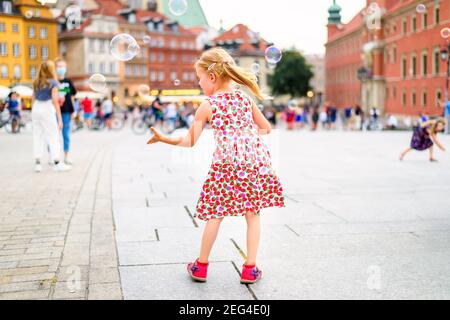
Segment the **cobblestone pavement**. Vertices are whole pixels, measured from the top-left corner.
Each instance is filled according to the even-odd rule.
[[[185,264],[197,258],[203,223],[191,218],[211,160],[214,137],[207,131],[195,149],[178,149],[161,145],[145,147],[145,138],[124,132],[81,132],[74,135],[73,172],[55,174],[47,167],[40,175],[32,172],[31,135],[27,133],[17,136],[0,134],[0,299],[303,299],[449,299],[450,292],[450,153],[436,153],[440,163],[428,163],[426,153],[413,153],[401,164],[397,156],[409,143],[409,133],[355,133],[345,132],[291,133],[278,131],[266,138],[274,158],[274,163],[286,192],[287,208],[263,210],[263,232],[259,261],[264,277],[260,283],[250,286],[239,285],[239,272],[245,257],[245,219],[229,218],[225,220],[212,254],[208,283],[200,285],[189,281],[185,271]],[[445,145],[450,146],[450,137],[441,137]]]

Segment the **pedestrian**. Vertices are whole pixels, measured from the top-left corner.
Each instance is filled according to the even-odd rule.
[[[83,108],[83,118],[86,125],[89,129],[92,127],[92,120],[94,116],[94,113],[92,101],[88,96],[85,96],[83,100],[82,99],[81,104]]]
[[[433,155],[434,143],[443,151],[447,150],[438,139],[437,134],[445,131],[446,123],[444,119],[440,118],[435,120],[430,120],[418,126],[414,131],[410,147],[403,152],[400,157],[400,160],[403,161],[406,154],[413,150],[422,151],[429,150],[429,160],[432,162],[437,162]]]
[[[160,142],[181,147],[194,147],[207,123],[211,125],[214,132],[217,149],[214,154],[212,165],[197,204],[195,217],[207,222],[203,235],[200,255],[196,262],[188,264],[188,272],[193,279],[204,282],[207,278],[208,259],[224,217],[245,216],[247,223],[247,259],[243,266],[240,283],[254,283],[261,279],[262,273],[256,264],[257,253],[260,239],[260,209],[271,207],[284,207],[284,198],[281,183],[272,167],[269,151],[260,135],[271,133],[271,125],[251,98],[238,89],[233,88],[233,82],[251,90],[258,98],[263,99],[254,75],[247,72],[237,66],[233,59],[223,48],[213,48],[203,53],[195,66],[200,86],[208,97],[199,107],[195,116],[195,122],[186,137],[172,138],[162,134],[155,128],[151,128],[154,135],[147,144]]]
[[[170,102],[167,106],[165,110],[165,117],[166,123],[168,130],[168,132],[172,132],[175,131],[176,127],[176,122],[178,118],[177,106],[174,102]]]
[[[152,113],[155,117],[155,126],[162,128],[164,119],[164,107],[161,101],[161,91],[158,91],[158,93],[151,105]]]
[[[312,124],[311,129],[312,131],[316,131],[318,127],[319,117],[320,119],[319,111],[319,107],[317,104],[313,109],[312,118],[311,116]]]
[[[32,114],[33,136],[33,140],[35,164],[35,172],[42,172],[41,158],[42,159],[44,147],[48,145],[51,157],[55,165],[54,170],[60,172],[70,170],[71,167],[60,161],[60,156],[61,148],[59,138],[60,131],[63,127],[63,122],[58,97],[58,83],[55,69],[55,65],[53,61],[45,61],[40,65],[37,78],[33,82]]]
[[[18,127],[20,126],[21,116],[21,107],[20,98],[17,92],[13,91],[9,93],[8,97],[5,102],[5,108],[7,108],[11,117],[17,120],[12,122],[12,133],[17,133],[18,131]]]
[[[103,116],[102,120],[105,124],[108,129],[110,130],[112,127],[112,126],[113,104],[111,99],[108,97],[104,97],[104,98],[101,104],[101,111]]]
[[[71,133],[71,121],[75,111],[75,96],[77,92],[74,85],[72,81],[66,77],[67,69],[67,64],[63,59],[59,58],[55,60],[55,62],[59,85],[59,99],[63,124],[62,134],[63,138],[64,155],[64,162],[69,165],[72,165],[72,162],[69,156],[71,141],[70,137]]]

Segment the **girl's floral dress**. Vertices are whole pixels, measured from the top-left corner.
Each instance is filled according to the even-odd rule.
[[[196,207],[195,217],[205,221],[212,219],[230,216],[245,216],[249,211],[259,215],[261,209],[271,207],[285,207],[282,187],[280,181],[272,168],[270,152],[258,133],[258,128],[253,119],[252,106],[251,100],[239,90],[232,93],[218,94],[207,99],[212,107],[212,117],[210,125],[212,127],[217,148],[213,156],[213,161]]]

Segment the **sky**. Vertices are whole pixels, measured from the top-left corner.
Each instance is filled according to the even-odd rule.
[[[288,48],[294,46],[306,54],[325,53],[324,45],[326,41],[326,27],[328,15],[328,9],[333,1],[329,0],[199,0],[202,6],[209,23],[212,27],[219,28],[221,19],[223,19],[223,25],[226,30],[238,23],[246,24],[254,31],[260,33],[263,38],[281,48]],[[343,8],[341,12],[343,23],[349,22],[365,5],[367,0],[337,0],[338,4]]]

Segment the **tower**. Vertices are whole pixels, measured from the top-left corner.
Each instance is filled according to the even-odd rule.
[[[340,13],[342,9],[337,3],[336,5],[336,0],[333,0],[333,4],[328,10],[329,15],[328,20],[328,24],[338,25],[341,24],[341,17]]]

